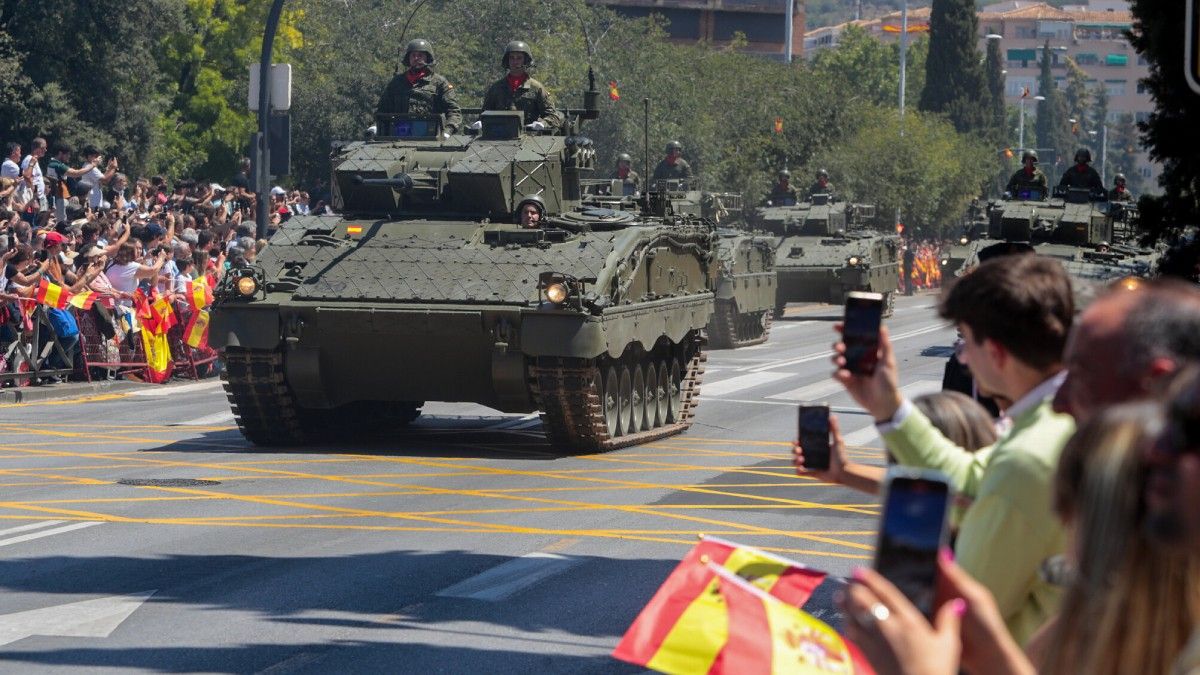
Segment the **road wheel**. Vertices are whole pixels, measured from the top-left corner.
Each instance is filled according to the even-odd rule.
[[[613,439],[623,433],[620,423],[620,401],[619,380],[616,368],[610,365],[605,374],[603,388],[604,418],[607,429],[608,436]]]
[[[658,378],[658,369],[654,361],[650,361],[647,365],[645,374],[646,386],[646,428],[654,428],[659,426],[664,422],[660,414],[660,386]]]
[[[646,383],[642,364],[638,363],[634,367],[632,373],[632,393],[631,397],[632,411],[632,423],[631,430],[636,431],[642,431],[649,428],[647,421],[647,394]]]
[[[677,359],[672,358],[669,362],[669,366],[667,386],[668,409],[667,419],[668,423],[675,423],[679,421],[682,410],[682,369]]]
[[[629,367],[624,365],[620,367],[619,382],[619,409],[618,413],[619,423],[619,436],[637,432],[634,423],[632,397],[632,377]]]

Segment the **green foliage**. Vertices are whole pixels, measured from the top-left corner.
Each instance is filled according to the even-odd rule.
[[[944,238],[953,234],[956,223],[983,183],[991,178],[997,167],[994,153],[987,146],[968,135],[957,133],[952,125],[939,116],[909,112],[902,123],[896,110],[868,107],[860,111],[862,124],[856,134],[817,156],[816,163],[831,171],[831,180],[846,197],[876,205],[879,213],[889,217],[899,207],[905,224],[923,236]]]
[[[1143,224],[1153,227],[1156,234],[1166,229],[1200,222],[1200,139],[1195,132],[1196,120],[1200,118],[1200,97],[1191,91],[1184,79],[1180,64],[1184,63],[1185,10],[1187,3],[1170,0],[1133,0],[1130,5],[1138,31],[1130,36],[1131,45],[1149,62],[1149,76],[1142,80],[1155,102],[1156,108],[1147,122],[1141,125],[1142,139],[1153,160],[1162,162],[1164,168],[1158,182],[1163,190],[1162,202],[1155,209],[1163,216],[1157,220],[1143,220]]]
[[[945,115],[958,131],[986,135],[990,126],[986,103],[988,97],[980,55],[976,46],[977,36],[976,8],[974,0],[934,0],[931,11],[929,55],[927,60],[926,81],[920,100],[920,110]]]
[[[897,105],[899,81],[899,43],[884,43],[860,27],[851,25],[840,35],[837,47],[818,52],[811,64],[813,74],[833,82],[842,83],[855,99],[881,106]],[[906,100],[914,103],[924,88],[926,61],[929,45],[928,39],[922,38],[910,42],[906,57]]]
[[[991,139],[994,145],[998,147],[1007,145],[1007,114],[1005,99],[1005,75],[999,40],[989,39],[987,43],[987,51],[985,61],[985,67],[986,87],[988,96],[986,101],[988,130],[987,137]]]
[[[1087,128],[1098,132],[1095,136],[1089,136],[1094,157],[1098,156],[1101,150],[1102,136],[1099,132],[1107,122],[1108,118],[1108,100],[1107,91],[1102,84],[1098,84],[1092,93],[1092,99],[1090,108],[1088,112],[1088,124]]]
[[[1127,180],[1127,188],[1137,196],[1145,191],[1145,181],[1137,170],[1137,155],[1141,150],[1137,127],[1133,115],[1125,113],[1114,123],[1109,126],[1107,144],[1107,170],[1105,179],[1111,185],[1115,173],[1125,173]]]
[[[1054,154],[1054,164],[1048,162],[1044,156],[1038,166],[1055,182],[1063,170],[1070,165],[1077,144],[1071,131],[1066,100],[1062,92],[1057,89],[1051,70],[1051,58],[1048,40],[1043,47],[1038,92],[1044,99],[1037,104],[1036,132],[1037,148],[1041,150],[1052,150]]]

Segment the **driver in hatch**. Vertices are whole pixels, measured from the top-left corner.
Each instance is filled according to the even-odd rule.
[[[1047,195],[1048,187],[1047,176],[1036,167],[1038,160],[1036,152],[1032,150],[1025,150],[1022,156],[1023,167],[1014,173],[1007,184],[1006,191],[1013,197],[1018,199],[1022,192],[1038,191],[1039,195],[1037,198],[1043,198]]]

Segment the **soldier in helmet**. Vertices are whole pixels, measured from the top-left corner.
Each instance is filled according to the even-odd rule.
[[[632,195],[640,192],[640,177],[638,173],[632,169],[632,157],[627,153],[620,153],[617,158],[617,164],[612,176],[612,179],[621,180],[624,188],[623,194],[628,195]]]
[[[1090,151],[1086,148],[1079,148],[1074,157],[1075,165],[1063,173],[1059,183],[1059,187],[1086,189],[1094,193],[1101,193],[1105,192],[1102,181],[1097,171],[1089,165],[1092,160]]]
[[[453,86],[442,75],[431,72],[435,61],[430,43],[423,39],[414,39],[408,43],[403,60],[406,70],[395,75],[387,86],[379,102],[377,114],[441,115],[443,120],[443,128],[446,133],[456,133],[462,126],[461,107],[457,101]]]
[[[1109,201],[1116,202],[1129,202],[1133,201],[1132,195],[1126,187],[1126,176],[1122,173],[1117,173],[1114,178],[1114,188],[1108,193]]]
[[[768,197],[768,201],[771,205],[780,206],[786,206],[795,205],[798,200],[796,189],[790,186],[790,171],[784,167],[777,174],[777,181],[772,187]]]
[[[524,198],[518,205],[516,212],[516,217],[517,221],[523,228],[534,229],[540,227],[542,219],[545,213],[545,207],[544,202],[540,196],[536,195],[531,195]]]
[[[522,41],[512,41],[506,47],[501,64],[507,71],[506,76],[493,83],[485,94],[482,106],[484,111],[501,110],[519,110],[523,113],[526,126],[536,131],[554,132],[563,124],[563,115],[556,109],[552,96],[543,84],[529,76],[529,69],[535,64],[529,45]]]
[[[816,173],[816,181],[809,187],[809,197],[819,194],[834,195],[834,188],[829,181],[829,175],[828,171],[822,168]]]
[[[683,150],[682,144],[677,141],[670,141],[666,146],[666,157],[658,163],[651,178],[655,181],[666,180],[683,180],[692,178],[692,171],[689,164],[682,158]]]
[[[1043,198],[1047,195],[1048,187],[1048,178],[1035,166],[1038,162],[1038,157],[1035,151],[1027,149],[1022,153],[1022,168],[1017,170],[1010,178],[1005,191],[1015,197],[1019,197],[1024,192],[1038,191],[1037,199]]]

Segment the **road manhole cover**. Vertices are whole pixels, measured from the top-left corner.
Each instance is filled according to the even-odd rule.
[[[220,481],[199,479],[177,478],[167,478],[163,479],[123,479],[118,481],[119,484],[130,486],[165,487],[189,487],[210,486],[219,485]]]

